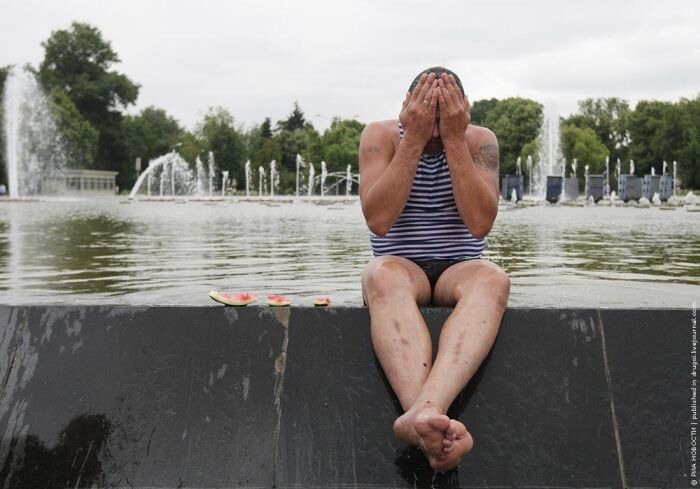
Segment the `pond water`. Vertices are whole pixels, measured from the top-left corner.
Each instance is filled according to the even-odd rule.
[[[132,201],[113,198],[105,199],[32,202],[0,202],[0,304],[152,304],[215,305],[208,297],[210,289],[255,292],[262,300],[268,294],[285,294],[297,305],[310,305],[314,295],[330,296],[335,305],[357,306],[362,304],[359,275],[371,256],[368,233],[358,202],[243,202],[235,199],[211,202],[174,202]],[[485,256],[502,266],[512,277],[510,307],[574,307],[687,308],[700,296],[700,214],[678,209],[670,211],[624,207],[570,207],[545,205],[520,209],[501,209],[489,238]]]

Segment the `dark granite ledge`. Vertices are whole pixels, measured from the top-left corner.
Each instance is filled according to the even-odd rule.
[[[450,409],[473,433],[476,447],[455,473],[434,474],[418,450],[408,450],[392,438],[391,426],[399,407],[372,353],[367,308],[165,307],[109,306],[0,306],[0,488],[127,487],[327,487],[690,487],[691,371],[691,311],[682,309],[508,309],[492,353]],[[422,310],[434,338],[451,310],[434,308]]]

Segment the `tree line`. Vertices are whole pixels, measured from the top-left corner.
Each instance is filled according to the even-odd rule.
[[[75,21],[69,28],[55,31],[42,43],[44,58],[37,68],[29,67],[45,91],[62,134],[70,167],[118,171],[117,183],[122,190],[129,190],[138,176],[134,163],[139,157],[145,166],[149,160],[175,149],[193,166],[198,156],[205,160],[209,151],[214,153],[218,170],[228,171],[235,189],[242,191],[245,185],[245,161],[250,160],[254,169],[276,159],[280,173],[280,193],[293,193],[295,188],[296,154],[315,164],[326,161],[328,170],[344,172],[349,163],[357,171],[359,137],[365,125],[358,120],[335,118],[323,133],[318,132],[295,101],[287,118],[273,123],[269,117],[248,127],[237,122],[231,112],[223,107],[210,107],[193,129],[186,129],[162,108],[148,107],[133,116],[125,111],[137,101],[140,86],[114,69],[121,59],[96,27]],[[569,162],[576,158],[580,168],[588,164],[592,173],[603,173],[606,157],[611,160],[611,169],[618,158],[625,164],[634,159],[638,174],[650,173],[652,166],[660,173],[663,160],[679,162],[679,176],[685,188],[700,188],[700,100],[700,95],[674,102],[643,100],[632,109],[627,101],[617,98],[592,98],[580,101],[578,113],[560,120],[562,154]],[[498,137],[501,156],[501,175],[515,174],[517,157],[537,159],[539,131],[543,121],[543,106],[534,100],[515,97],[503,99],[486,99],[473,102],[471,113],[472,123],[490,128]],[[0,182],[5,182],[5,144],[0,144]],[[0,68],[0,92],[9,71],[9,67]]]

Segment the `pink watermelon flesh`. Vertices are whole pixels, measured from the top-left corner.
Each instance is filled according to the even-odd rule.
[[[291,304],[291,301],[287,298],[283,296],[279,295],[269,295],[267,299],[267,301],[268,305],[273,306],[287,306]]]
[[[214,291],[210,291],[210,297],[216,301],[227,305],[238,306],[245,306],[257,300],[257,296],[255,294],[243,293],[230,293]]]

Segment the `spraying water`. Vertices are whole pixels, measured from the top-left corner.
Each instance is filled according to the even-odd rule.
[[[204,185],[204,165],[199,156],[197,156],[195,164],[196,168],[196,188],[195,195],[199,197],[203,196],[205,192]]]
[[[537,162],[533,170],[533,187],[531,190],[532,195],[544,200],[546,192],[546,179],[548,175],[560,175],[564,172],[563,158],[560,145],[560,139],[559,116],[555,105],[549,105],[544,108],[543,120],[538,137],[539,146]]]
[[[308,188],[308,196],[311,197],[313,193],[314,185],[315,171],[313,163],[309,162],[309,167]]]
[[[263,165],[259,166],[259,196],[263,196],[263,189],[265,185],[265,171]]]
[[[296,197],[298,198],[300,195],[300,177],[301,169],[305,167],[306,166],[304,161],[301,155],[297,153],[296,158]]]
[[[275,189],[279,181],[279,177],[276,168],[276,160],[272,160],[270,163],[270,197],[274,197],[275,193]]]
[[[9,71],[5,84],[4,97],[4,126],[9,196],[13,198],[40,193],[56,193],[65,189],[65,185],[59,185],[59,172],[66,167],[66,158],[62,139],[53,115],[47,98],[39,86],[34,75],[23,69],[14,67]]]
[[[246,192],[246,197],[249,197],[250,187],[250,182],[252,178],[251,165],[251,164],[250,160],[247,160],[245,164],[245,170]]]
[[[208,166],[209,188],[209,196],[211,197],[213,194],[213,185],[215,169],[215,164],[214,155],[212,151],[208,151]]]
[[[321,161],[321,197],[325,196],[325,182],[328,174],[327,170],[326,163],[325,161]]]
[[[177,152],[173,151],[164,155],[158,157],[150,161],[147,169],[140,175],[130,193],[129,197],[134,198],[140,190],[144,180],[148,180],[148,193],[150,196],[150,183],[152,177],[159,180],[160,184],[159,193],[162,198],[165,194],[165,189],[169,186],[169,192],[171,196],[180,195],[191,195],[197,184],[196,178],[186,161],[177,153]]]

